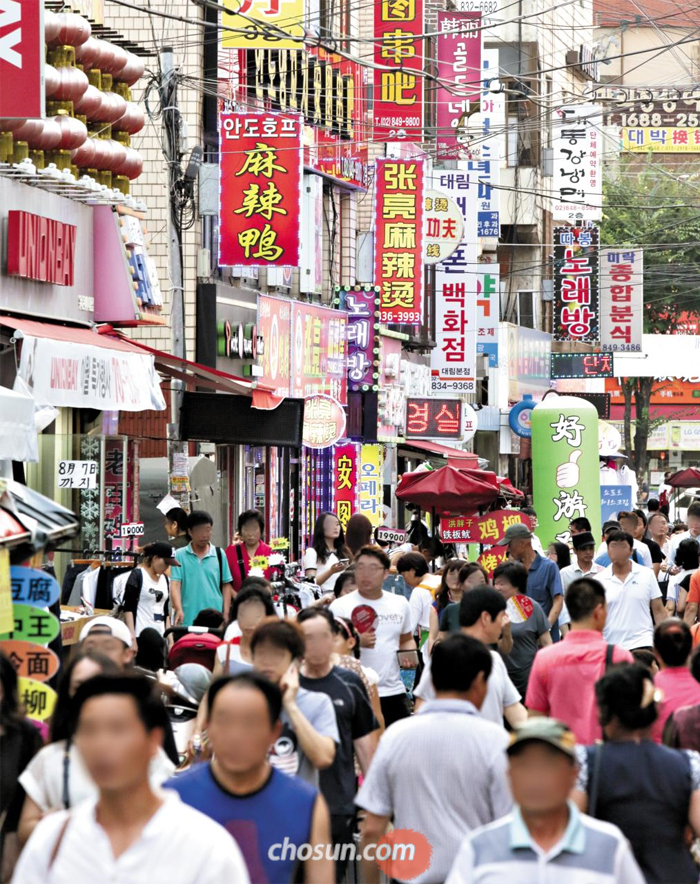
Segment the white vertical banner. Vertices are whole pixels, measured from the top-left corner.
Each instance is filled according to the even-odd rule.
[[[448,259],[436,266],[436,346],[431,353],[431,389],[435,392],[450,392],[469,393],[476,391],[477,314],[478,248],[477,225],[478,199],[478,185],[475,176],[464,169],[457,170],[434,170],[433,175],[433,187],[447,194],[459,205],[465,220],[464,242]]]
[[[475,159],[482,158],[494,161],[504,162],[506,158],[506,94],[502,92],[493,93],[490,87],[492,81],[498,81],[500,76],[499,59],[499,49],[482,49],[482,76],[483,86],[481,97],[480,115],[483,128],[483,139],[480,145],[475,145],[471,153]]]
[[[642,352],[643,316],[643,249],[635,249],[601,248],[599,268],[600,302],[600,342],[602,350],[608,352]]]
[[[555,221],[568,221],[575,225],[579,220],[599,221],[602,217],[602,108],[596,105],[572,105],[561,107],[556,113],[556,119],[553,129],[553,176],[552,180],[553,200],[552,214]]]
[[[497,367],[499,363],[498,340],[498,330],[500,307],[500,266],[496,264],[480,264],[477,279],[477,297],[476,301],[477,309],[477,354],[484,354],[488,356],[488,367]]]

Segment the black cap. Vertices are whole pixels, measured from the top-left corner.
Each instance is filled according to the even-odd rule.
[[[574,550],[579,550],[589,546],[595,547],[596,542],[592,532],[585,531],[571,536]]]
[[[611,529],[620,530],[621,528],[619,521],[615,520],[609,520],[604,523],[603,528],[603,534],[607,534]]]
[[[154,542],[143,547],[142,552],[143,556],[149,557],[154,556],[163,558],[169,565],[179,567],[179,563],[175,557],[175,551],[171,544],[166,542]]]

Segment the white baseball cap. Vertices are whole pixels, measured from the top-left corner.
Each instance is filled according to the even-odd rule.
[[[98,631],[101,634],[108,634],[122,641],[128,648],[132,648],[132,636],[128,627],[124,622],[110,616],[97,616],[86,624],[83,628],[80,634],[80,642],[84,641],[86,637],[94,631]]]

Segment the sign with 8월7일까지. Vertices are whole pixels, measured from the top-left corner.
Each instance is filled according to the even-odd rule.
[[[219,264],[223,266],[298,266],[300,255],[300,234],[302,157],[302,116],[259,112],[221,113],[220,207]]]

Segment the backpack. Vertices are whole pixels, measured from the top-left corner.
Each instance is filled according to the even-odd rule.
[[[168,668],[172,670],[186,663],[198,663],[213,672],[217,649],[222,642],[221,637],[210,633],[189,633],[174,643],[168,654]]]
[[[125,617],[127,602],[127,595],[133,593],[136,595],[137,601],[143,587],[143,570],[139,567],[135,567],[129,574],[124,587],[123,597],[121,602],[115,601],[109,616],[125,622]],[[169,578],[165,575],[166,582],[169,590],[170,583]]]

